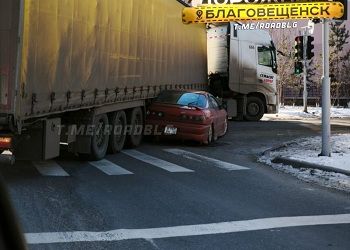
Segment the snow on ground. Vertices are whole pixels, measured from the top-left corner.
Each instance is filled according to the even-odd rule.
[[[268,164],[274,168],[293,175],[300,179],[308,182],[317,183],[321,185],[347,191],[350,192],[350,176],[345,175],[338,173],[324,171],[316,169],[299,169],[281,164],[273,163],[272,160],[277,156],[304,161],[316,164],[350,171],[350,134],[341,134],[337,135],[333,135],[331,139],[332,153],[332,157],[319,157],[318,155],[321,151],[321,136],[315,137],[303,138],[292,141],[286,144],[286,146],[266,153],[258,159],[259,161]]]
[[[279,113],[277,114],[270,114],[265,116],[265,119],[273,118],[286,119],[301,119],[310,118],[308,119],[317,118],[321,118],[322,112],[322,108],[320,107],[308,107],[308,113],[303,112],[303,107],[299,106],[285,106],[279,108]],[[342,108],[332,107],[331,110],[331,118],[350,118],[350,108]]]

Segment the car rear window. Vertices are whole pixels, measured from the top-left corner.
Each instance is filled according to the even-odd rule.
[[[207,105],[207,99],[205,95],[197,93],[182,92],[176,91],[165,91],[160,93],[156,100],[156,102],[161,103],[171,104],[185,106],[194,106],[202,108],[205,108]]]

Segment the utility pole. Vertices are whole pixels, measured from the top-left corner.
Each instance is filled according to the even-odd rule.
[[[330,88],[329,65],[329,20],[324,19],[322,28],[323,50],[323,65],[322,88],[322,150],[320,156],[326,156],[330,157],[331,155],[330,139],[331,135],[330,116],[331,98],[330,97]]]

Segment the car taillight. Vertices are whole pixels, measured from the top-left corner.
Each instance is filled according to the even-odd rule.
[[[207,118],[203,115],[186,115],[184,114],[180,116],[181,120],[194,121],[203,121]]]
[[[162,112],[156,111],[152,111],[148,110],[146,114],[149,116],[149,115],[161,117],[164,117],[164,113]]]
[[[10,149],[12,146],[12,138],[10,137],[0,137],[0,148],[5,149]]]
[[[195,120],[198,121],[203,121],[207,118],[203,115],[199,115],[201,116],[195,116]]]

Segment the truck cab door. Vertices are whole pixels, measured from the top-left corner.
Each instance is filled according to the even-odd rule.
[[[271,92],[274,93],[276,89],[276,75],[273,69],[275,66],[274,64],[275,62],[272,48],[270,47],[265,46],[261,45],[257,45],[259,46],[256,46],[257,60],[257,72],[258,84],[264,89],[268,89],[270,93]]]
[[[241,71],[241,75],[240,88],[244,87],[241,85],[252,84],[256,84],[257,80],[256,55],[255,44],[249,41],[248,41],[242,40],[244,41],[240,41],[240,50],[241,68],[240,66]],[[244,92],[244,90],[240,89],[240,92]]]

